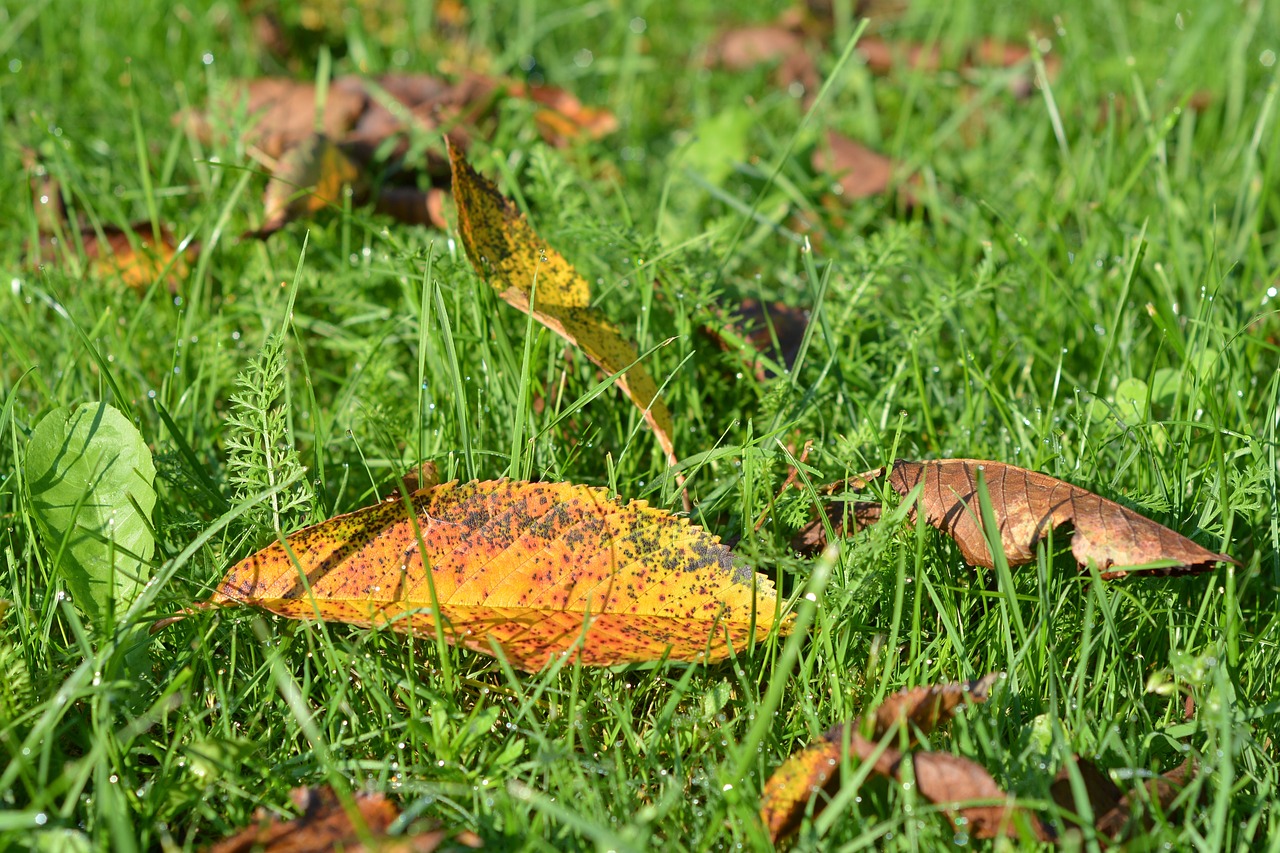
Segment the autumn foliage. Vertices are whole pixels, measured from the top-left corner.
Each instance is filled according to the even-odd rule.
[[[766,639],[781,615],[770,580],[735,562],[733,554],[713,536],[683,519],[639,501],[624,505],[608,497],[603,490],[564,483],[489,482],[446,484],[416,492],[407,503],[394,499],[297,532],[232,567],[208,603],[212,605],[249,604],[292,618],[319,619],[390,628],[431,637],[439,624],[448,640],[488,654],[499,653],[520,668],[535,671],[566,652],[589,666],[657,660],[716,661]]]

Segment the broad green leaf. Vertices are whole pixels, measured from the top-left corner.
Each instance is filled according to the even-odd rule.
[[[87,403],[73,409],[64,407],[50,412],[35,428],[28,444],[25,466],[32,515],[55,565],[80,608],[101,626],[112,609],[122,611],[133,599],[147,575],[154,548],[150,519],[156,498],[153,486],[155,471],[150,451],[139,432],[118,410],[104,403]]]

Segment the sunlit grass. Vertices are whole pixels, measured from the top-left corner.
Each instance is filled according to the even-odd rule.
[[[1029,805],[1044,804],[1051,775],[1075,752],[1134,777],[1170,768],[1190,749],[1204,766],[1183,822],[1158,821],[1141,845],[1252,850],[1275,836],[1279,528],[1276,523],[1278,371],[1275,51],[1280,25],[1266,4],[1218,4],[1179,15],[1155,2],[1074,9],[922,4],[891,26],[898,36],[961,45],[988,35],[1022,43],[1033,26],[1063,62],[1051,86],[1017,102],[999,77],[915,74],[875,79],[854,60],[834,70],[853,30],[841,27],[818,62],[831,86],[806,128],[802,100],[773,86],[769,68],[740,74],[705,69],[701,52],[727,17],[722,4],[477,4],[469,44],[498,72],[521,74],[522,63],[622,119],[614,138],[561,151],[546,147],[519,106],[506,106],[493,140],[475,145],[472,162],[527,207],[537,230],[595,283],[601,307],[648,358],[672,411],[696,517],[792,595],[818,590],[810,632],[715,667],[656,666],[519,675],[493,659],[388,632],[295,623],[246,612],[200,613],[148,639],[128,626],[91,641],[27,516],[21,459],[32,426],[53,407],[106,398],[131,415],[156,455],[158,557],[146,622],[203,598],[248,545],[237,527],[257,513],[230,482],[225,443],[237,379],[274,331],[286,329],[288,431],[325,515],[370,504],[419,458],[436,458],[445,479],[528,475],[602,485],[679,510],[679,489],[634,406],[613,389],[592,398],[599,372],[480,283],[450,234],[397,225],[361,209],[292,225],[263,244],[234,237],[260,223],[263,176],[237,140],[198,145],[169,120],[226,80],[269,72],[314,77],[318,47],[290,68],[259,56],[240,3],[83,4],[53,0],[0,11],[0,105],[5,119],[0,314],[0,596],[13,604],[0,622],[0,829],[8,845],[197,849],[247,824],[258,805],[287,810],[292,786],[328,783],[391,793],[410,816],[476,832],[494,849],[757,849],[766,843],[756,816],[762,781],[794,749],[901,687],[1007,671],[1002,688],[931,743],[972,756]],[[986,457],[1041,470],[1115,498],[1242,562],[1200,577],[1106,582],[1076,570],[1061,541],[1002,586],[927,527],[881,525],[846,542],[822,572],[788,547],[819,485],[897,458]],[[19,147],[33,148],[64,188],[72,214],[100,224],[159,219],[203,250],[177,294],[161,283],[141,294],[61,265],[29,269],[22,247],[37,231]],[[905,790],[876,787],[803,827],[801,849],[933,849],[954,844],[954,829]],[[744,296],[812,307],[814,324],[797,371],[760,380],[749,357],[720,350],[700,329]],[[888,199],[824,207],[830,177],[813,174],[808,153],[828,126],[865,141],[919,171],[921,205],[904,214]],[[444,53],[425,15],[379,33],[353,25],[326,46],[335,74],[431,70]],[[791,464],[812,438],[805,479],[768,509]],[[807,243],[793,238],[797,209],[821,221]]]

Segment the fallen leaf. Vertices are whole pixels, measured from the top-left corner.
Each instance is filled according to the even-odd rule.
[[[1092,762],[1087,759],[1077,756],[1073,760],[1083,782],[1084,792],[1092,814],[1096,820],[1116,809],[1123,796],[1121,791],[1106,772],[1102,771]],[[1080,815],[1083,810],[1072,788],[1069,768],[1064,766],[1056,775],[1050,787],[1050,797],[1059,807],[1073,815]],[[1068,819],[1068,824],[1078,826],[1077,822]]]
[[[804,50],[805,44],[802,35],[787,27],[779,24],[740,27],[728,30],[721,34],[711,48],[709,58],[711,62],[732,71],[745,71],[765,62],[780,62],[795,54]]]
[[[624,370],[617,383],[642,412],[672,466],[677,463],[673,441],[674,421],[665,403],[659,398],[657,385],[638,357],[635,349],[599,311],[591,306],[591,286],[566,259],[538,236],[521,213],[492,183],[474,171],[458,147],[448,142],[453,171],[453,193],[458,214],[460,235],[469,259],[479,275],[495,287],[504,301],[529,314],[583,351],[591,361],[610,374]],[[536,281],[536,305],[530,303]]]
[[[198,250],[192,245],[180,254],[174,234],[162,225],[157,232],[149,223],[139,222],[124,228],[111,225],[102,226],[100,230],[85,228],[80,230],[79,239],[87,262],[86,271],[95,277],[103,279],[116,278],[135,290],[145,290],[163,276],[171,292],[176,290],[189,273],[189,259],[194,258]],[[76,251],[74,246],[63,247],[59,238],[49,234],[42,234],[29,260],[33,264],[59,264],[63,262],[65,251]]]
[[[432,461],[424,461],[403,475],[401,479],[405,494],[413,495],[430,490],[440,484],[439,470],[437,464]],[[390,499],[398,499],[400,494],[400,484],[397,484],[394,492]]]
[[[297,788],[290,795],[302,813],[297,819],[284,821],[259,809],[256,824],[206,849],[208,853],[309,853],[332,850],[341,850],[354,853],[376,850],[382,853],[431,853],[452,836],[454,841],[470,847],[480,847],[479,839],[470,833],[455,834],[442,830],[394,836],[388,835],[387,830],[400,814],[396,806],[379,793],[361,793],[354,796],[355,807],[364,826],[358,830],[334,790],[328,786],[318,789]],[[366,840],[375,842],[373,847],[366,846]]]
[[[876,74],[885,75],[901,68],[929,72],[938,71],[942,66],[942,54],[937,44],[927,45],[901,41],[890,41],[874,36],[865,36],[856,43],[855,51],[866,65],[869,70]]]
[[[244,109],[249,117],[243,139],[257,147],[269,157],[276,158],[317,133],[315,124],[317,92],[314,82],[296,81],[283,78],[260,78],[234,82],[215,100],[207,113],[189,111],[178,114],[174,121],[205,142],[213,141],[214,129],[208,115],[215,114],[224,118]],[[367,107],[367,95],[361,87],[349,84],[340,79],[328,88],[318,131],[333,140],[344,137]]]
[[[503,481],[444,484],[408,497],[415,518],[408,517],[404,500],[384,502],[304,529],[238,563],[228,573],[207,605],[250,604],[290,618],[332,620],[435,636],[436,612],[448,641],[492,655],[491,640],[513,665],[533,672],[563,652],[571,652],[586,665],[608,665],[653,660],[716,661],[767,637],[776,619],[778,603],[770,580],[736,564],[731,551],[703,529],[639,500],[624,506],[600,489],[564,483],[534,483]]]
[[[943,752],[915,752],[910,755],[917,794],[940,806],[959,834],[964,832],[970,839],[1021,838],[1026,833],[1039,840],[1045,840],[1045,834],[1039,823],[1012,803],[1010,798],[981,765],[967,758]],[[901,763],[895,767],[894,777],[901,780]],[[981,804],[971,801],[996,801]]]
[[[444,212],[445,191],[434,187],[424,191],[414,187],[387,187],[380,191],[375,201],[375,212],[390,216],[401,223],[425,225],[444,230],[448,224]]]
[[[937,43],[925,44],[903,41],[891,41],[874,36],[866,36],[859,40],[855,49],[871,72],[880,75],[887,75],[903,69],[932,74],[945,69],[970,72],[993,68],[1007,69],[1024,68],[1026,72],[1013,75],[1009,81],[1009,90],[1016,98],[1024,98],[1035,92],[1034,77],[1031,71],[1033,54],[1025,44],[1015,44],[992,38],[984,38],[960,52],[949,54]],[[1047,79],[1052,82],[1057,76],[1061,62],[1057,54],[1043,54],[1042,59]]]
[[[722,315],[714,324],[708,323],[702,328],[724,351],[731,352],[749,347],[775,364],[789,370],[793,367],[809,323],[810,309],[778,302],[766,304],[754,298],[744,298],[736,305],[732,312]],[[753,358],[749,365],[759,380],[764,381],[774,373],[759,358]]]
[[[908,744],[914,744],[916,732],[926,734],[951,717],[961,704],[985,701],[999,674],[992,674],[968,683],[925,686],[901,691],[886,698],[880,706],[861,720],[832,727],[821,740],[789,758],[769,777],[762,794],[761,819],[775,844],[794,833],[802,823],[809,801],[818,795],[813,804],[813,816],[819,815],[840,785],[840,765],[847,738],[849,755],[860,762],[873,761],[875,774],[900,780],[903,753],[893,746],[880,747],[879,742],[907,721],[913,723],[903,733]],[[936,803],[975,799],[1006,798],[984,769],[972,762],[942,753],[914,753],[916,777],[920,792]],[[947,810],[953,821],[955,812],[970,820],[969,832],[976,838],[990,838],[1007,833],[1013,811],[1008,805],[979,805]]]
[[[815,147],[812,158],[813,169],[818,173],[832,176],[838,182],[842,199],[855,200],[879,195],[887,191],[893,182],[896,165],[893,160],[833,130],[827,130],[826,144]],[[904,200],[910,202],[909,196],[904,196]]]
[[[340,207],[345,192],[350,191],[357,200],[367,192],[363,170],[336,145],[323,135],[315,134],[284,153],[268,182],[264,195],[265,221],[260,228],[245,235],[265,239],[291,222],[325,209]]]
[[[823,508],[823,515],[814,519],[796,533],[790,541],[791,548],[802,555],[813,556],[822,552],[828,544],[827,527],[828,523],[837,538],[849,536],[881,520],[882,507],[878,503],[862,501],[834,501]]]
[[[534,113],[534,120],[543,139],[555,147],[565,147],[579,138],[598,140],[616,131],[619,125],[616,117],[606,109],[586,107],[574,94],[558,87],[544,86],[521,86],[517,84],[512,86],[512,94],[525,94],[532,101],[543,108]]]
[[[802,86],[807,106],[816,95],[821,82],[821,76],[814,58],[815,52],[800,32],[784,23],[775,23],[730,29],[720,35],[709,51],[708,62],[732,71],[744,71],[761,64],[776,63],[775,84],[779,89],[788,90],[795,84]]]
[[[1134,810],[1143,794],[1163,812],[1167,814],[1195,771],[1195,764],[1189,759],[1161,775],[1148,779],[1133,790],[1123,794],[1106,773],[1087,759],[1078,756],[1073,759],[1081,775],[1097,832],[1115,842],[1131,835],[1138,826],[1134,821]],[[1068,768],[1064,767],[1057,775],[1050,789],[1051,798],[1061,809],[1078,816],[1082,810],[1071,787]],[[1068,825],[1079,827],[1079,823],[1068,818]],[[1150,826],[1149,818],[1142,826]]]
[[[992,686],[1000,679],[999,673],[992,673],[971,682],[923,686],[904,690],[887,697],[875,711],[873,718],[872,737],[878,739],[895,728],[908,723],[906,734],[910,744],[916,741],[915,733],[928,734],[940,724],[952,718],[956,709],[963,704],[987,701]]]
[[[1093,560],[1104,578],[1115,579],[1130,573],[1157,574],[1184,574],[1210,571],[1217,562],[1237,562],[1227,555],[1214,552],[1118,503],[1053,477],[996,461],[961,459],[918,462],[898,460],[888,472],[888,484],[904,498],[923,483],[919,502],[928,523],[955,539],[967,563],[990,568],[995,565],[982,528],[977,478],[985,480],[1005,556],[1012,567],[1034,561],[1036,544],[1051,530],[1068,524],[1072,527],[1071,550],[1081,567]],[[885,475],[884,468],[857,477],[861,484]],[[819,527],[805,528],[817,538]]]

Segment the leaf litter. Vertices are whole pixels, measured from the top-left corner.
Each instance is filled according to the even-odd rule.
[[[307,853],[311,851],[342,850],[348,853],[364,853],[375,850],[384,853],[431,853],[447,842],[452,842],[452,847],[480,848],[480,838],[471,833],[437,829],[393,835],[388,831],[401,814],[393,802],[379,793],[358,793],[353,796],[354,815],[346,809],[333,788],[326,786],[321,788],[295,788],[290,797],[302,814],[291,820],[283,820],[260,808],[255,816],[255,824],[207,848],[206,853]],[[352,818],[357,816],[361,826]]]
[[[762,793],[760,817],[774,844],[797,832],[812,801],[812,816],[819,814],[839,788],[841,780],[840,764],[846,754],[860,762],[871,762],[874,774],[904,782],[908,760],[919,794],[942,806],[949,819],[973,838],[1019,837],[1027,831],[1036,836],[1039,832],[1021,809],[1007,802],[960,804],[964,801],[1000,801],[1009,799],[982,766],[964,757],[944,753],[903,751],[950,719],[965,704],[985,702],[1000,676],[992,673],[972,682],[926,686],[905,690],[886,698],[875,711],[852,723],[839,724],[828,731],[823,738],[787,759],[769,778]]]

